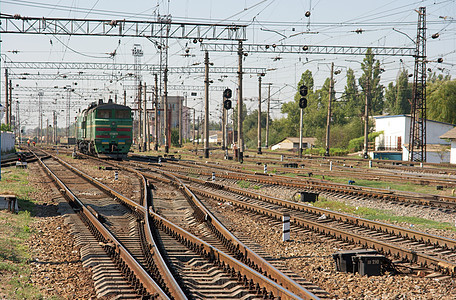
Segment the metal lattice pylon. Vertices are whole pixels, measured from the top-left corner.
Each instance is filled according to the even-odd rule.
[[[426,162],[426,7],[420,7],[418,13],[418,24],[416,44],[415,59],[414,76],[413,93],[411,113],[410,134],[410,153],[409,160]]]

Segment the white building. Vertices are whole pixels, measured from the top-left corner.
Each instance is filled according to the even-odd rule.
[[[456,164],[456,127],[455,127],[439,137],[441,138],[450,140],[451,149],[450,152],[451,152],[450,157],[450,163],[452,164]]]
[[[288,137],[277,144],[272,146],[270,150],[298,150],[299,146],[299,137]],[[306,137],[307,138],[302,138],[302,145],[303,149],[310,148],[314,147],[316,142],[316,138]]]
[[[375,150],[373,154],[373,158],[378,158],[401,159],[407,162],[409,155],[410,129],[411,115],[395,115],[393,116],[375,116],[375,131],[379,132],[383,131],[383,134],[376,138],[375,143]],[[426,161],[434,163],[449,162],[450,157],[450,153],[446,150],[450,144],[448,141],[440,138],[443,134],[454,128],[456,125],[437,121],[426,120]]]

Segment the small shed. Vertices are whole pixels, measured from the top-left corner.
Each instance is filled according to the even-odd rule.
[[[452,129],[440,136],[441,139],[448,139],[450,142],[450,163],[452,164],[456,164],[456,127]]]
[[[6,153],[13,152],[15,148],[15,137],[14,133],[10,132],[0,132],[1,144],[1,151],[2,153]]]
[[[272,146],[270,150],[295,150],[299,149],[299,137],[288,137],[283,140],[277,144]],[[307,137],[306,138],[302,138],[302,145],[303,149],[316,147],[315,146],[315,145],[317,138]]]

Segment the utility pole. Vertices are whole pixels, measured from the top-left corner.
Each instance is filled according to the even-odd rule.
[[[127,100],[126,90],[124,90],[124,100],[123,105],[126,106],[126,98]]]
[[[143,109],[144,113],[143,118],[143,136],[144,138],[143,151],[147,151],[148,149],[148,137],[147,130],[148,126],[147,117],[147,93],[146,82],[144,82],[144,105]]]
[[[159,128],[158,115],[159,117],[158,111],[159,107],[158,102],[158,77],[156,73],[154,75],[155,82],[154,93],[155,104],[154,102],[155,110],[155,141],[154,150],[157,151],[158,151],[159,145]]]
[[[195,145],[195,124],[196,126],[195,119],[196,121],[195,116],[195,110],[193,107],[193,126],[192,135],[193,145]]]
[[[66,123],[66,127],[67,125],[66,131],[66,135],[68,139],[69,137],[70,117],[71,95],[71,86],[67,87],[67,106]],[[40,99],[40,115],[41,113],[41,96]],[[41,127],[41,122],[40,125]]]
[[[12,99],[12,81],[10,78],[9,83],[9,108],[8,106],[9,112],[9,123],[12,127],[12,102],[13,104]]]
[[[226,113],[227,109],[224,108],[224,103],[226,99],[223,93],[222,100],[222,136],[222,150],[224,150],[227,148],[226,145],[226,141],[225,137],[226,131],[226,124],[225,126],[226,120]]]
[[[147,118],[147,150],[150,151],[151,149],[151,145],[150,147],[151,139],[150,141],[151,134],[150,129],[151,125],[150,112],[146,114]],[[152,103],[152,100],[150,96],[148,101]]]
[[[138,103],[138,128],[137,143],[140,151],[141,151],[143,144],[142,146],[143,141],[142,134],[142,99],[142,84],[140,80],[137,87],[138,89],[138,95],[137,99]]]
[[[365,120],[364,129],[364,151],[363,155],[364,159],[367,159],[368,157],[368,121],[369,101],[370,88],[369,81],[369,77],[367,77],[366,89],[365,96],[365,112],[364,116]]]
[[[243,47],[242,41],[239,41],[238,44],[238,121],[238,148],[239,146],[238,161],[243,164],[243,130],[242,126],[243,120],[242,116],[243,110],[243,101],[242,96],[243,98],[242,92],[243,88],[242,87],[242,76],[243,74],[242,69]]]
[[[204,157],[207,158],[209,157],[209,55],[207,50],[205,53],[204,65],[205,63],[205,111],[204,130]]]
[[[165,63],[164,76],[164,137],[165,149],[165,153],[169,153],[169,138],[168,133],[169,135],[168,120],[169,119],[168,112],[168,94],[167,89],[168,73],[168,69],[166,64]]]
[[[178,97],[178,115],[179,133],[179,144],[180,148],[182,146],[183,138],[183,128],[182,124],[183,119],[182,115],[183,111],[182,105],[183,107],[183,99],[179,99]]]
[[[57,118],[56,111],[53,111],[53,116],[54,132],[54,144],[57,145]]]
[[[334,68],[334,64],[332,61],[331,65],[331,69],[330,82],[329,91],[328,108],[327,117],[326,136],[326,147],[325,156],[329,156],[330,142],[330,133],[331,113],[331,106],[333,99],[334,79],[333,80]]]
[[[39,102],[38,109],[39,114],[38,123],[39,123],[38,130],[38,135],[39,141],[41,144],[42,128],[42,96],[45,94],[40,90],[38,93]],[[69,137],[69,122],[67,119],[67,137]],[[69,118],[69,111],[67,114],[67,118]],[[68,98],[70,93],[70,92],[68,89]],[[69,105],[70,106],[68,103],[68,105],[67,109],[69,109]],[[69,104],[70,103],[69,101],[71,100],[67,100]]]
[[[18,125],[14,126],[18,128],[17,134],[19,137],[19,145],[22,141],[21,126],[20,120],[20,116],[19,101],[16,101],[16,124]]]
[[[8,125],[10,121],[9,120],[9,89],[8,84],[9,86],[8,73],[8,69],[5,69],[5,115],[5,121],[6,125]]]
[[[196,154],[198,150],[199,141],[200,131],[200,118],[198,115],[197,122],[198,126],[197,131],[197,137],[196,150]]]
[[[262,154],[261,145],[261,88],[262,76],[264,76],[264,74],[259,74],[258,78],[259,86],[258,106],[258,121],[257,128],[258,144],[257,142],[258,148],[258,154]]]
[[[414,77],[412,103],[411,111],[410,134],[410,147],[409,160],[425,162],[426,160],[426,121],[427,117],[426,98],[426,15],[426,7],[420,7],[418,13],[418,21],[417,36],[415,44],[415,54]]]
[[[266,135],[265,146],[267,150],[269,146],[269,124],[270,106],[270,92],[272,83],[268,83],[268,91],[267,108],[266,125]]]
[[[300,119],[299,136],[299,146],[298,157],[301,158],[302,158],[302,153],[303,149],[302,145],[303,129],[303,108],[300,108]]]
[[[49,142],[49,119],[46,119],[46,143],[48,146]]]

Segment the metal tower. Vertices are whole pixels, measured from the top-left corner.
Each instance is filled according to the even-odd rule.
[[[426,162],[426,7],[420,7],[418,13],[418,22],[415,56],[414,78],[411,115],[410,132],[410,153],[409,160]]]

